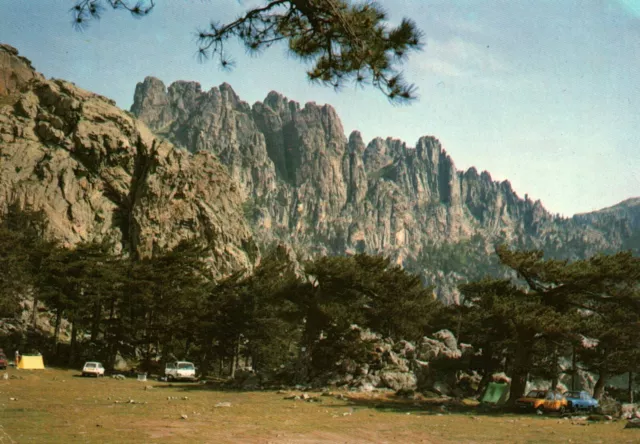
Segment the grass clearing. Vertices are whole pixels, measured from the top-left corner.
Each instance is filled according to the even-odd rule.
[[[346,394],[345,400],[323,395],[317,403],[282,399],[286,395],[272,391],[258,392],[227,391],[192,383],[168,383],[130,379],[119,381],[107,377],[98,379],[79,377],[79,371],[49,369],[42,371],[9,370],[9,374],[22,379],[0,380],[0,443],[98,442],[102,443],[193,442],[238,443],[435,443],[610,443],[640,443],[640,430],[624,430],[624,421],[591,424],[555,416],[547,416],[477,413],[470,407],[459,404],[449,406],[450,413],[444,411],[440,400],[407,400],[384,394]],[[217,403],[231,403],[231,407],[215,407]]]

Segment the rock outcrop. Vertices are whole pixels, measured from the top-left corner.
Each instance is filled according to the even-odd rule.
[[[584,217],[566,219],[548,213],[540,202],[518,197],[508,181],[495,182],[487,172],[479,173],[474,167],[464,172],[457,170],[452,160],[435,137],[423,137],[412,147],[397,139],[374,139],[366,145],[358,131],[347,136],[333,107],[309,103],[303,106],[274,92],[252,106],[240,100],[228,83],[204,92],[196,82],[175,82],[167,88],[160,80],[149,77],[136,87],[132,112],[159,134],[192,152],[208,151],[215,154],[240,184],[240,191],[246,199],[245,211],[260,244],[287,243],[304,256],[329,254],[380,253],[392,257],[394,261],[423,276],[426,283],[436,284],[439,297],[450,300],[457,298],[455,286],[462,281],[504,272],[497,263],[493,250],[495,243],[506,242],[516,247],[542,248],[552,257],[581,258],[599,251],[617,250],[628,245],[628,236],[605,224],[598,224]]]
[[[424,393],[429,392],[446,396],[468,394],[475,392],[479,378],[471,385],[468,380],[478,376],[464,373],[474,352],[472,346],[465,344],[458,344],[453,334],[446,329],[434,333],[433,338],[425,337],[416,345],[404,340],[395,343],[389,339],[353,324],[350,331],[354,336],[354,340],[369,344],[371,351],[366,362],[347,359],[337,362],[334,370],[328,372],[317,379],[313,384],[321,386],[326,384],[361,391],[371,391],[375,389],[389,389],[399,392],[419,391]]]
[[[43,76],[35,71],[31,63],[28,59],[21,57],[16,49],[6,44],[0,44],[0,96],[7,96],[18,93],[30,80],[35,78],[43,80]]]
[[[0,46],[0,71],[4,80],[0,89],[0,131],[0,215],[11,203],[44,211],[49,219],[49,235],[70,246],[82,241],[107,240],[118,250],[144,257],[175,245],[182,240],[197,237],[206,240],[210,248],[214,273],[221,276],[242,268],[251,268],[256,250],[243,215],[243,197],[224,166],[208,151],[193,154],[157,137],[142,123],[128,113],[117,108],[113,101],[81,89],[63,80],[46,80],[11,48]]]

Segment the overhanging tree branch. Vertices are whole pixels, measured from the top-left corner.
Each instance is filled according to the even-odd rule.
[[[405,103],[416,98],[416,87],[406,82],[399,68],[409,52],[422,49],[422,34],[410,19],[404,18],[398,26],[390,28],[386,14],[381,7],[372,2],[353,3],[349,0],[273,0],[252,9],[228,24],[211,23],[207,28],[198,31],[198,52],[201,59],[218,58],[223,69],[234,65],[225,50],[224,42],[230,38],[236,38],[243,42],[249,52],[256,52],[267,48],[280,41],[288,41],[288,52],[311,65],[306,74],[310,80],[339,89],[349,82],[361,85],[369,83],[383,93],[394,103]],[[71,10],[76,28],[83,28],[93,19],[98,19],[105,5],[117,10],[126,10],[136,17],[144,17],[155,7],[154,0],[78,0]]]

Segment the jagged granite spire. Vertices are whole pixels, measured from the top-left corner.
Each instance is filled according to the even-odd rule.
[[[366,145],[359,133],[354,132],[347,138],[337,113],[331,106],[308,103],[303,106],[273,91],[251,107],[237,98],[231,87],[225,84],[206,93],[193,83],[175,82],[166,92],[159,81],[148,78],[137,86],[133,113],[163,135],[192,152],[206,150],[215,153],[240,183],[255,235],[265,244],[275,241],[291,244],[297,251],[308,255],[364,252],[385,254],[412,270],[422,273],[426,281],[440,285],[442,297],[455,295],[454,285],[472,274],[469,270],[433,263],[439,258],[434,249],[453,248],[448,253],[461,263],[473,244],[473,254],[494,271],[498,268],[488,259],[496,242],[507,242],[519,247],[544,248],[557,256],[580,257],[604,249],[623,248],[625,240],[585,222],[563,219],[549,214],[540,203],[518,197],[508,181],[495,182],[486,171],[479,174],[474,167],[465,172],[457,170],[453,161],[435,137],[424,136],[412,147],[400,140],[376,138]]]

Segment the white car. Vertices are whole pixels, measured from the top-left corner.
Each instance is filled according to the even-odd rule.
[[[165,375],[169,381],[178,380],[196,380],[196,369],[194,364],[190,362],[184,361],[176,361],[167,363],[165,369]]]
[[[100,362],[86,362],[83,367],[82,372],[82,376],[95,376],[97,377],[104,376],[105,370],[103,366]]]

